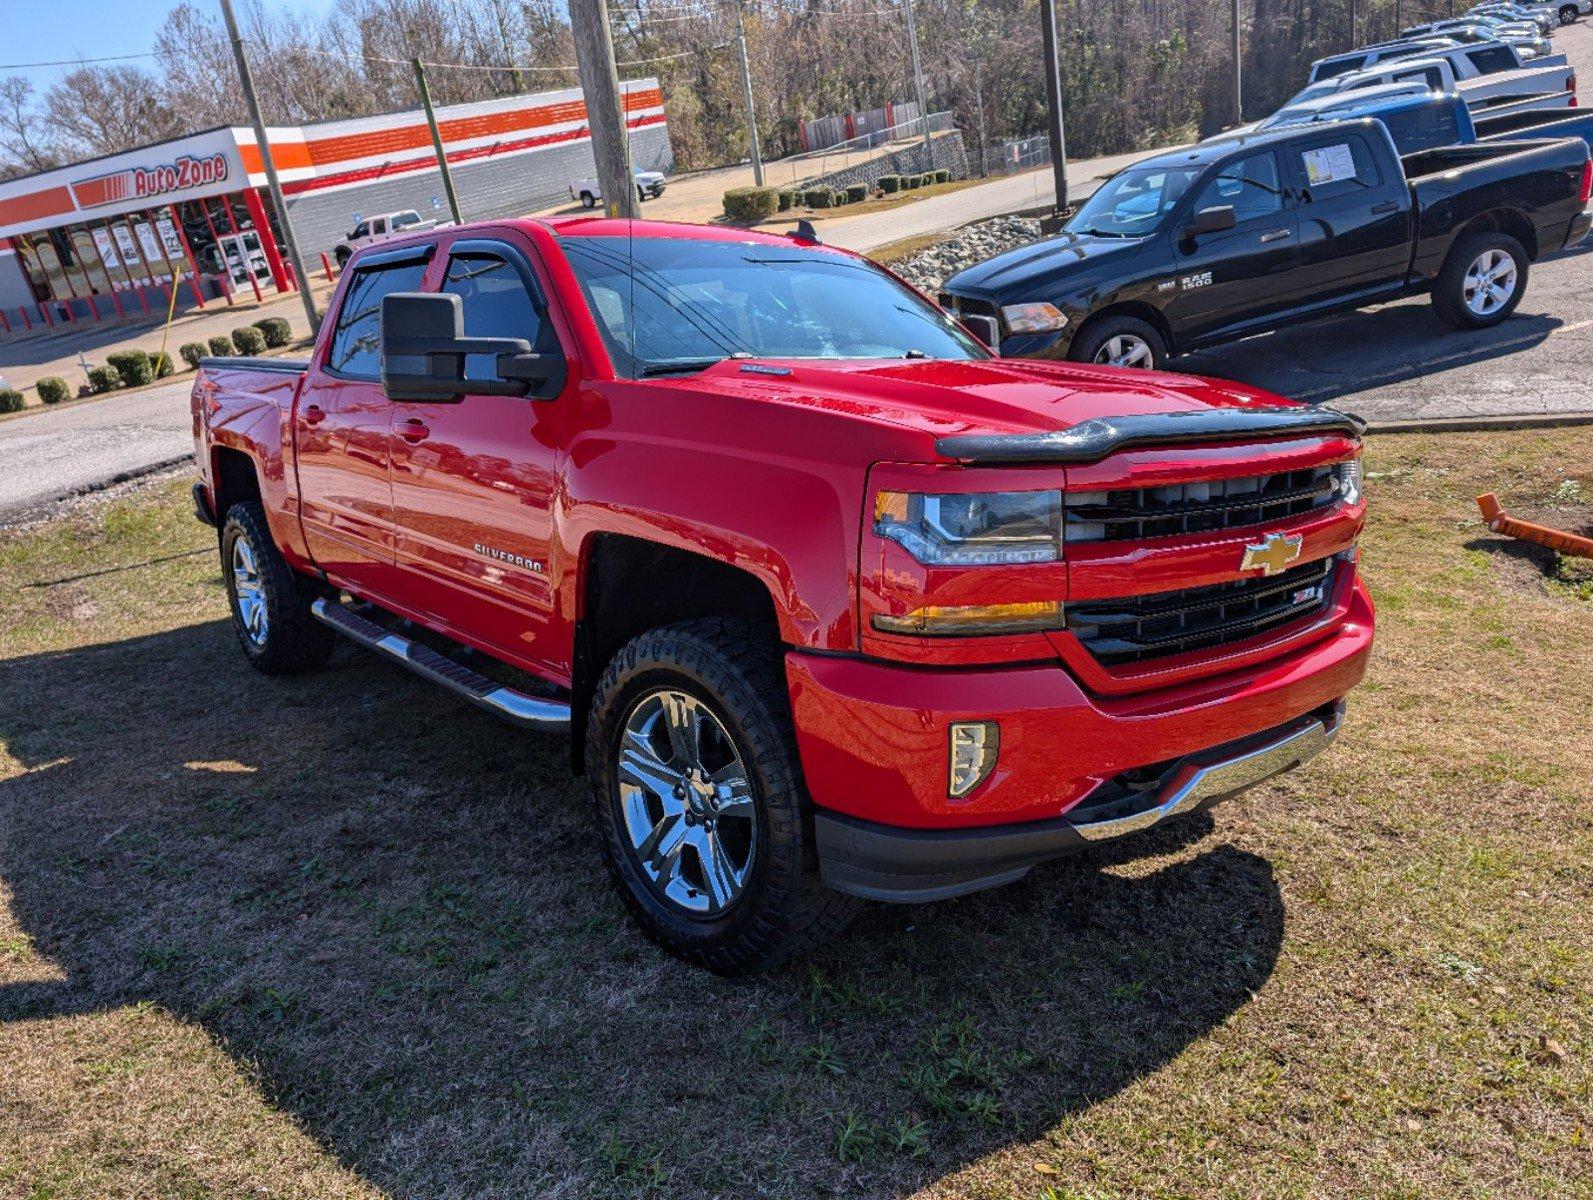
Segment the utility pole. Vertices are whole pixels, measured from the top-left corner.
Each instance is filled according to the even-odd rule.
[[[974,75],[976,107],[979,130],[980,178],[988,177],[988,157],[987,130],[982,87],[982,56],[975,59]]]
[[[1357,12],[1356,0],[1349,0],[1349,44],[1351,48],[1358,44],[1356,40]]]
[[[424,68],[419,58],[413,58],[412,63],[419,91],[452,219],[456,225],[464,224],[435,115]]]
[[[230,0],[219,0],[238,69],[241,87],[251,119],[274,207],[280,222],[298,288],[312,335],[318,333],[319,319],[310,290],[310,279],[296,240],[278,176],[241,37]],[[271,235],[268,228],[262,234]]]
[[[916,96],[923,133],[923,139],[926,161],[924,171],[934,170],[933,152],[928,122],[929,116],[918,42],[915,6],[913,0],[906,0],[910,51],[915,80]]]
[[[744,21],[743,0],[735,0],[735,11],[739,51],[744,90],[745,107],[748,125],[749,149],[756,187],[763,187],[765,182],[758,132]]]
[[[1234,86],[1233,97],[1233,117],[1235,125],[1243,124],[1241,23],[1240,0],[1232,0],[1232,57]]]
[[[1055,12],[1055,0],[1040,0],[1048,114],[1048,128],[1055,187],[1055,212],[1060,215],[1067,207],[1066,153],[1063,108],[1063,93]]]
[[[569,0],[569,10],[582,90],[584,94],[592,147],[606,210],[610,216],[635,219],[637,204],[636,187],[632,174],[628,130],[618,78],[606,0]]]

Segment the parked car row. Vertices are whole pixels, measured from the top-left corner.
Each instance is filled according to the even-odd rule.
[[[1002,354],[1155,368],[1177,355],[1349,308],[1427,293],[1439,317],[1455,328],[1478,329],[1504,321],[1520,303],[1533,261],[1581,242],[1593,223],[1593,116],[1576,109],[1576,75],[1562,56],[1523,57],[1521,47],[1503,40],[1468,41],[1445,29],[1412,28],[1408,41],[1367,47],[1313,63],[1311,86],[1265,120],[1135,164],[1106,181],[1054,237],[974,265],[947,280],[939,300],[954,313],[992,326]],[[1498,13],[1473,11],[1475,23],[1502,32]],[[1506,14],[1536,21],[1560,15],[1533,7]]]

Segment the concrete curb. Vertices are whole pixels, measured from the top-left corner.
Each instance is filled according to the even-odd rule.
[[[193,462],[195,455],[191,452],[184,455],[166,459],[118,473],[111,477],[88,484],[65,490],[30,504],[26,507],[8,511],[0,510],[0,529],[26,523],[42,516],[61,502],[95,494],[120,484],[133,481]]]
[[[1504,431],[1540,428],[1553,429],[1593,424],[1593,412],[1568,412],[1485,415],[1468,417],[1443,417],[1419,419],[1368,421],[1367,434],[1391,434]]]

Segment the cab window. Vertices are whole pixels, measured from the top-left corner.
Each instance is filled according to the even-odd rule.
[[[368,221],[362,221],[357,224],[350,235],[351,239],[355,239],[368,236],[370,233],[370,225]]]
[[[1295,151],[1301,181],[1315,202],[1349,194],[1357,194],[1379,186],[1383,180],[1369,145],[1357,135],[1304,146]]]
[[[421,219],[418,212],[411,210],[396,215],[392,221],[392,227],[395,232],[421,223]]]
[[[1211,207],[1232,206],[1238,223],[1280,212],[1284,204],[1276,156],[1269,151],[1240,159],[1221,168],[1199,193],[1189,211],[1194,214]]]
[[[380,332],[382,299],[389,293],[420,291],[426,264],[418,261],[356,269],[345,292],[328,352],[327,369],[340,377],[371,380],[380,379]]]
[[[504,257],[493,253],[472,251],[452,256],[440,291],[460,296],[465,336],[473,337],[518,338],[526,340],[536,352],[547,352],[557,347],[556,339],[544,313],[514,265]],[[491,356],[471,355],[466,360],[465,379],[482,381],[496,378],[496,364]]]
[[[1497,46],[1469,51],[1468,56],[1480,74],[1487,74],[1516,69],[1518,65],[1515,55],[1510,49],[1504,46]]]

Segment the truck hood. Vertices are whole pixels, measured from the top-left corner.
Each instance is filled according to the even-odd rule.
[[[1069,233],[1004,253],[955,274],[943,285],[948,292],[984,297],[998,303],[1046,299],[1100,273],[1115,272],[1144,245],[1144,239],[1121,239]]]
[[[993,359],[985,361],[899,360],[818,361],[808,360],[725,361],[692,378],[667,381],[674,386],[703,388],[832,414],[844,419],[936,438],[967,434],[1058,432],[1094,418],[1287,405],[1292,403],[1267,392],[1232,383],[1179,374],[1070,363]]]

